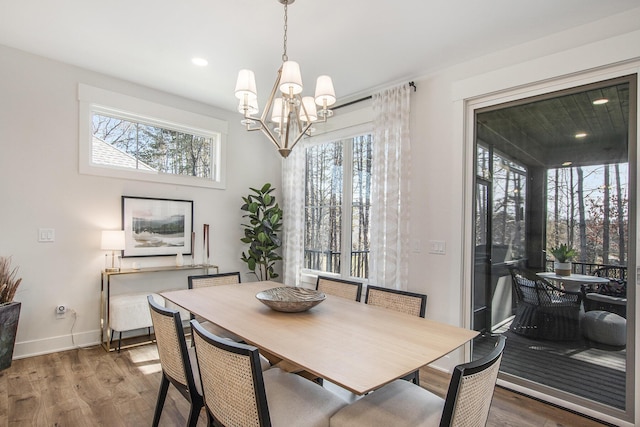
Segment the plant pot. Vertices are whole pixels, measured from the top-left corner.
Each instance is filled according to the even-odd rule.
[[[554,264],[554,269],[556,274],[560,276],[570,276],[572,271],[572,263],[570,262],[565,262],[563,263],[555,261]]]
[[[21,306],[21,302],[12,302],[0,306],[0,370],[3,370],[11,366],[14,347],[17,331],[19,317]]]

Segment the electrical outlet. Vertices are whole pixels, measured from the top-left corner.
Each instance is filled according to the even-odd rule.
[[[66,305],[57,305],[55,308],[56,318],[59,319],[65,318],[66,316],[67,309],[68,309]]]

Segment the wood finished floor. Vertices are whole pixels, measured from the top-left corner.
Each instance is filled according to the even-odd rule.
[[[11,367],[0,373],[0,426],[143,426],[151,424],[160,378],[160,367],[155,345],[146,345],[114,353],[107,353],[100,347],[73,350],[14,361]],[[579,426],[583,427],[598,426],[602,424],[501,388],[496,388],[487,426],[544,426]],[[184,426],[189,407],[187,401],[171,386],[161,419],[160,426]],[[423,368],[420,373],[423,386],[441,396],[445,395],[450,376],[429,368]],[[200,415],[199,426],[207,426],[204,411]]]

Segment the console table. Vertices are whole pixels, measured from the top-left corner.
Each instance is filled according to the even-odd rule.
[[[102,271],[101,278],[100,327],[101,325],[101,344],[106,351],[116,350],[111,346],[112,334],[113,332],[110,327],[109,316],[112,278],[124,275],[132,275],[150,273],[173,272],[195,270],[200,270],[200,274],[219,273],[219,268],[215,265],[195,265],[191,266],[172,266],[150,267],[135,269],[130,268],[112,272]],[[138,342],[121,347],[126,348],[151,342],[150,339],[142,342]],[[155,292],[160,292],[168,289],[159,289]]]

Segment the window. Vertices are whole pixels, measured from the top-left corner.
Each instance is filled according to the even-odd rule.
[[[224,144],[226,136],[226,123],[215,119],[87,86],[81,84],[79,89],[80,109],[80,173],[205,187],[224,188]]]
[[[315,271],[333,273],[347,277],[368,278],[370,205],[372,154],[372,134],[364,134],[358,136],[329,142],[312,146],[306,149],[305,206],[305,268]]]
[[[605,265],[626,265],[628,257],[628,224],[628,162],[608,164],[555,168],[547,170],[547,208],[546,247],[548,254],[552,247],[565,243],[575,248],[577,252],[576,260],[583,264],[592,264],[594,269]]]

